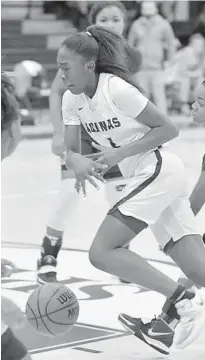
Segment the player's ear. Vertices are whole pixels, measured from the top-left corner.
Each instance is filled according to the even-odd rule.
[[[85,64],[85,66],[86,70],[90,72],[94,72],[95,70],[96,65],[94,61],[93,60],[88,62]]]

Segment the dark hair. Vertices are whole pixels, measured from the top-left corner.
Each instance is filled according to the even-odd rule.
[[[14,86],[13,86],[11,81],[8,76],[4,73],[1,73],[1,131],[3,131],[7,129],[11,126],[12,122],[16,120],[19,116],[19,106],[14,93]]]
[[[125,18],[126,14],[126,9],[123,4],[119,1],[97,1],[91,8],[89,13],[88,15],[88,19],[90,24],[95,24],[96,22],[96,18],[97,16],[104,8],[112,6],[118,7],[122,12],[124,15]]]
[[[131,72],[129,68],[129,60],[131,64],[131,57],[135,49],[130,50],[129,46],[124,38],[111,31],[108,30],[102,27],[96,26],[92,26],[88,27],[87,32],[83,33],[77,33],[71,36],[64,41],[62,45],[66,47],[70,50],[83,56],[87,60],[94,60],[96,64],[96,73],[110,73],[116,76],[120,77],[131,84],[133,83],[130,78]]]

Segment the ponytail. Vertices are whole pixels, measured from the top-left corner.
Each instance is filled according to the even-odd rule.
[[[66,46],[68,48],[72,51],[81,55],[88,60],[94,60],[96,64],[96,73],[109,73],[121,78],[132,85],[138,88],[135,83],[132,82],[131,76],[133,73],[133,60],[134,49],[131,48],[123,37],[113,32],[102,27],[92,25],[88,27],[86,32],[82,33],[78,33],[68,38],[63,42],[62,46]],[[139,68],[139,60],[137,65]],[[135,51],[135,57],[137,54]]]

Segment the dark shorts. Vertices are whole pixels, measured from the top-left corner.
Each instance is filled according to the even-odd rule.
[[[15,336],[10,328],[9,327],[1,337],[1,359],[4,360],[20,360],[24,358],[28,352],[26,348]]]

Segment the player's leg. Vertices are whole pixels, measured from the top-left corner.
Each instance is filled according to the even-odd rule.
[[[183,196],[174,201],[162,214],[155,224],[152,225],[151,228],[160,245],[169,256],[174,260],[187,276],[190,280],[190,287],[195,283],[205,287],[205,248],[202,242],[202,238],[197,233],[196,223],[195,218],[190,208],[188,196]],[[120,322],[132,331],[139,338],[162,353],[168,353],[168,349],[172,344],[170,336],[166,336],[167,329],[164,326],[164,319],[173,331],[177,325],[180,332],[176,342],[179,347],[183,348],[193,341],[200,332],[201,326],[203,326],[205,321],[205,299],[199,291],[193,299],[192,306],[186,304],[187,300],[173,305],[173,300],[167,299],[164,305],[162,314],[160,314],[156,321],[152,321],[146,324],[140,319],[135,318],[125,314],[121,314],[119,318]],[[159,332],[164,336],[157,337],[157,349],[156,346],[154,333]],[[193,314],[198,311],[198,317],[193,322]],[[181,325],[178,315],[185,319]],[[176,308],[178,309],[176,315]]]
[[[77,206],[78,199],[78,195],[76,190],[74,187],[75,181],[70,175],[68,171],[61,160],[61,176],[62,178],[60,186],[60,190],[54,207],[46,228],[46,233],[42,241],[40,258],[37,263],[37,278],[39,283],[52,282],[57,281],[56,274],[57,276],[57,257],[62,245],[63,238],[65,226],[66,222],[70,220],[69,219],[74,210],[75,206]]]
[[[59,194],[46,228],[46,233],[43,239],[41,250],[41,254],[40,258],[37,262],[37,278],[39,283],[53,282],[57,281],[57,257],[62,245],[64,232],[66,224],[69,220],[71,215],[75,210],[76,205],[77,206],[79,198],[78,194],[74,186],[75,184],[75,180],[73,177],[71,172],[66,168],[64,160],[61,159],[61,182]],[[82,129],[81,134],[82,139],[81,142],[81,149],[83,155],[92,153],[92,149],[91,142],[89,135]]]
[[[140,220],[125,216],[124,216],[119,210],[115,210],[111,216],[109,213],[100,227],[90,248],[89,257],[92,264],[101,270],[124,279],[128,281],[145,287],[163,294],[166,296],[170,296],[176,289],[176,283],[148,263],[147,261],[137,254],[125,248],[126,245],[140,232],[147,227],[146,223]]]

